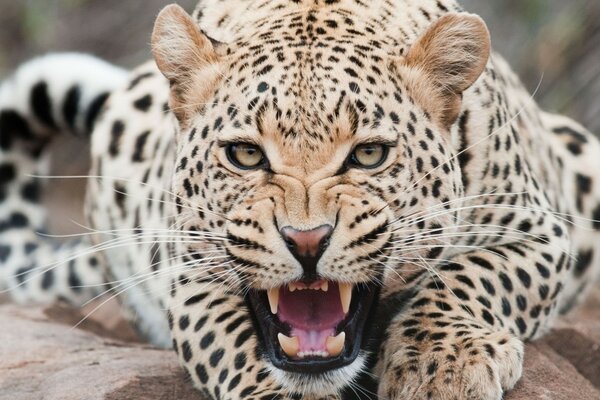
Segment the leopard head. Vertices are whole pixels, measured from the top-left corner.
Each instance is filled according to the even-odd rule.
[[[177,6],[168,6],[158,17],[152,42],[156,62],[171,85],[171,108],[179,122],[177,166],[172,186],[178,202],[177,222],[181,229],[198,233],[198,240],[187,244],[189,254],[201,261],[206,254],[217,254],[220,261],[205,273],[224,282],[223,288],[243,295],[253,315],[263,353],[279,382],[299,391],[317,393],[324,387],[345,387],[365,365],[378,326],[373,317],[384,295],[425,273],[428,263],[444,257],[445,243],[437,238],[458,225],[457,201],[462,197],[463,185],[456,155],[455,124],[461,107],[461,96],[481,75],[489,57],[488,31],[478,16],[447,13],[398,52],[385,35],[379,35],[359,16],[336,12],[335,7],[287,8],[256,20],[249,19],[229,43],[217,43],[205,35],[190,16]],[[222,240],[203,240],[204,232],[219,234]]]

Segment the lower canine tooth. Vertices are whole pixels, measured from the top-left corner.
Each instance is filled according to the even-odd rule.
[[[272,314],[277,314],[278,310],[279,294],[279,288],[275,288],[277,289],[272,289],[268,290],[267,295],[268,293],[268,298]]]
[[[353,287],[352,284],[344,283],[340,283],[339,286],[340,298],[343,311],[346,315],[349,311],[349,310],[352,298],[352,291]]]
[[[326,347],[328,352],[330,356],[334,357],[339,355],[342,351],[344,347],[345,341],[345,332],[341,332],[341,333],[334,337],[330,335],[326,340]]]
[[[278,339],[281,347],[287,356],[291,357],[295,357],[298,355],[299,347],[299,341],[298,337],[288,337],[280,332],[278,335]]]

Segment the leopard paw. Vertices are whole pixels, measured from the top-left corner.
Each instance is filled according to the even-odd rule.
[[[501,400],[504,392],[512,388],[522,374],[523,345],[520,340],[506,333],[493,333],[482,337],[473,337],[452,341],[441,341],[430,343],[425,349],[414,342],[401,347],[386,359],[385,370],[380,382],[379,394],[382,398],[402,400]]]

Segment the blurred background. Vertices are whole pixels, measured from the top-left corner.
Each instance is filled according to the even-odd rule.
[[[545,108],[567,114],[583,122],[594,131],[600,133],[600,67],[600,0],[461,0],[466,9],[482,16],[489,25],[495,49],[507,57],[530,89],[534,90],[541,81],[537,98]],[[174,1],[152,0],[0,0],[0,80],[20,63],[36,55],[51,51],[79,51],[90,52],[125,67],[133,67],[149,58],[149,38],[155,16],[163,6]],[[174,0],[191,12],[197,0]]]
[[[507,58],[531,91],[540,86],[535,98],[545,109],[566,114],[578,120],[594,132],[600,134],[600,23],[600,0],[461,0],[466,9],[482,16],[490,28],[494,47]],[[149,38],[155,16],[163,6],[174,1],[152,0],[0,0],[0,80],[7,76],[18,64],[34,56],[48,52],[63,51],[79,51],[92,53],[124,67],[133,67],[149,58]],[[77,149],[80,144],[67,141],[56,145],[62,147],[53,172],[59,175],[86,174],[86,156]],[[66,210],[78,210],[82,189],[76,181],[65,181],[63,186],[54,184],[50,199],[64,205]],[[177,0],[179,4],[191,12],[197,0]],[[81,216],[71,212],[57,218],[62,221],[72,218],[81,222]],[[60,223],[59,229],[68,231],[75,225]]]

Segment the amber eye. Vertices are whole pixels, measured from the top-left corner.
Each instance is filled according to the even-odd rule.
[[[226,152],[229,159],[236,167],[243,169],[254,169],[264,166],[265,158],[261,149],[257,146],[249,144],[229,144],[226,149]]]
[[[383,164],[387,157],[389,150],[388,146],[381,144],[372,143],[374,144],[364,144],[356,147],[350,157],[350,164],[356,167],[370,169],[376,168]]]

